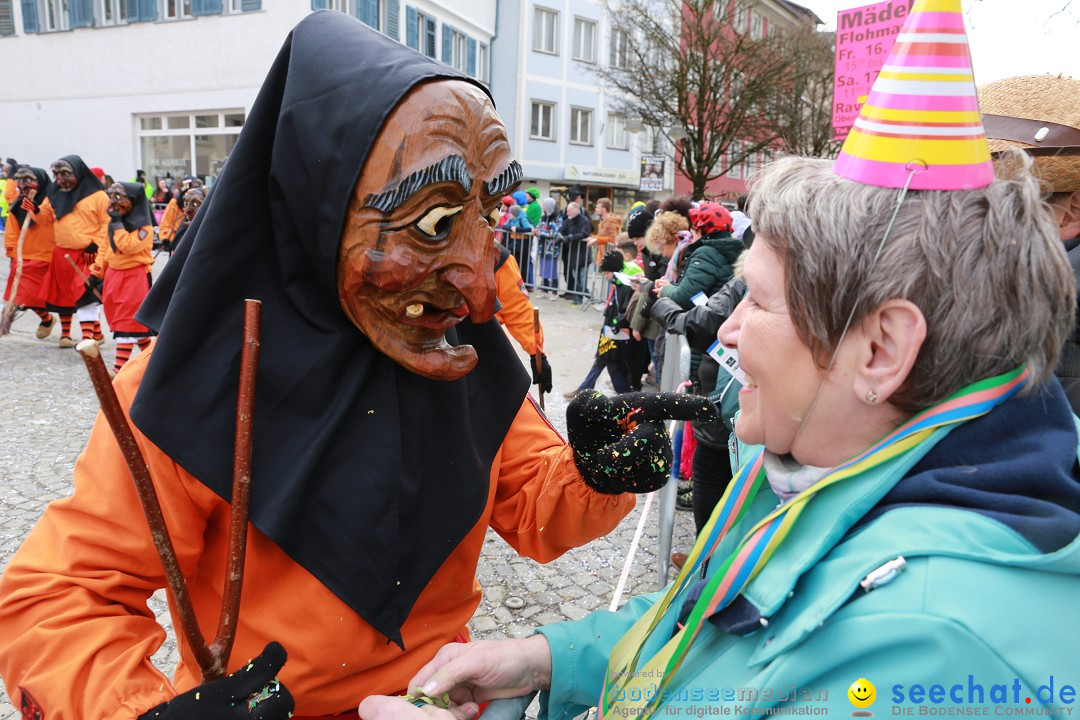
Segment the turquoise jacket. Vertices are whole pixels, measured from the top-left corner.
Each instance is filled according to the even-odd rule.
[[[942,428],[913,452],[821,492],[807,507],[793,532],[744,592],[737,612],[734,604],[705,625],[668,689],[657,716],[743,715],[780,713],[843,717],[856,710],[847,695],[850,685],[864,678],[876,687],[876,699],[868,709],[876,716],[942,714],[955,707],[965,714],[997,716],[1080,708],[1080,539],[1068,528],[1064,546],[1045,553],[1014,528],[990,516],[955,507],[903,503],[858,524],[923,457],[955,428]],[[617,641],[662,593],[631,599],[618,613],[596,612],[582,620],[539,628],[552,647],[552,689],[542,694],[541,718],[569,718],[597,704],[610,651]],[[759,492],[746,517],[722,543],[715,557],[725,558],[747,528],[779,504],[767,485]],[[1022,446],[1027,441],[1033,464],[1045,454],[1039,444],[1045,430],[1006,414],[997,418]],[[1077,420],[1058,414],[1055,436],[1067,441],[1065,483],[1076,476]],[[642,665],[673,635],[682,597],[677,598],[646,645]],[[994,468],[966,467],[967,458],[958,461],[949,471],[994,474]],[[1075,514],[1075,489],[1067,488],[1062,501]],[[889,574],[887,564],[901,556],[906,562],[901,571]],[[990,414],[1007,413],[1012,400]],[[1053,403],[1065,404],[1057,388]],[[1026,403],[1038,408],[1038,395]]]

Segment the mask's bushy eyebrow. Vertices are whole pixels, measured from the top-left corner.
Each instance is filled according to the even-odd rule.
[[[504,194],[512,187],[521,182],[523,178],[523,171],[521,165],[515,160],[511,160],[510,165],[497,176],[491,180],[484,182],[484,190],[485,194],[493,196],[500,196]]]
[[[464,158],[459,155],[451,155],[432,165],[409,175],[395,188],[378,194],[370,194],[365,201],[365,206],[373,207],[384,213],[389,213],[404,202],[411,195],[427,185],[449,181],[457,182],[468,193],[471,189],[472,182]]]

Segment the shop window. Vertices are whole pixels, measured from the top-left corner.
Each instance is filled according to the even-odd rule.
[[[212,186],[238,138],[245,119],[245,112],[233,109],[221,111],[205,111],[138,116],[137,131],[140,153],[138,166],[146,170],[149,181],[155,186],[159,178],[174,179],[193,174]]]

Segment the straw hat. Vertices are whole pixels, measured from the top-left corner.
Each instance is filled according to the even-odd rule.
[[[997,152],[1009,147],[1023,148],[1034,157],[1035,171],[1050,191],[1059,192],[1080,191],[1080,80],[1059,76],[1044,75],[1007,78],[979,87],[978,93],[991,151]]]

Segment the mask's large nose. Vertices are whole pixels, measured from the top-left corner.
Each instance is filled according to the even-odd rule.
[[[468,307],[470,320],[474,323],[484,323],[494,318],[496,303],[496,289],[494,275],[495,258],[493,241],[490,228],[485,221],[481,220],[482,229],[473,230],[468,238],[462,238],[460,242],[452,244],[452,248],[445,254],[445,269],[440,272],[443,279],[457,290],[465,300]]]

